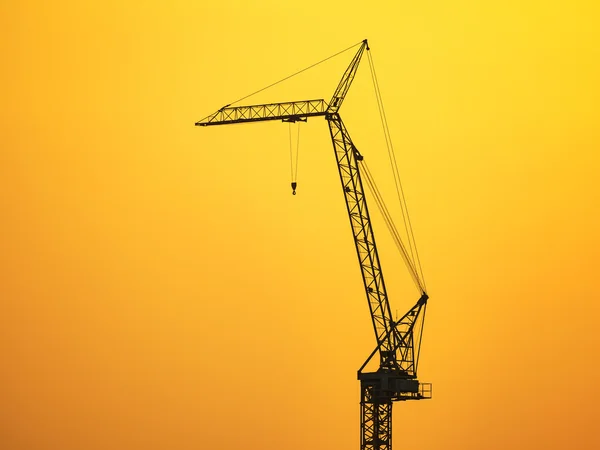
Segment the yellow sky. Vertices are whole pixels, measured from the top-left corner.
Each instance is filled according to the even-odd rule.
[[[433,382],[434,400],[394,405],[394,448],[428,449],[594,449],[600,447],[595,417],[600,398],[598,260],[600,242],[599,7],[591,1],[552,2],[316,2],[250,2],[4,2],[0,7],[2,70],[0,74],[0,205],[2,209],[0,321],[0,447],[13,450],[256,449],[346,449],[359,447],[359,386],[355,373],[375,344],[326,123],[320,117],[302,124],[297,196],[290,193],[288,124],[274,123],[198,128],[194,122],[240,97],[364,39],[369,39],[430,295],[419,375],[421,380]],[[365,59],[340,114],[391,203],[393,187]],[[298,79],[248,99],[250,103],[330,97],[350,58],[351,51]],[[378,215],[372,214],[393,310],[403,313],[418,299]]]

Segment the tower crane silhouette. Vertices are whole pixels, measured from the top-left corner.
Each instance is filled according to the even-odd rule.
[[[370,51],[366,38],[350,63],[329,102],[322,99],[243,106],[226,106],[196,123],[197,126],[207,126],[275,120],[286,122],[306,121],[310,117],[324,116],[328,124],[361,272],[376,340],[376,346],[357,373],[361,388],[360,413],[361,450],[392,450],[392,404],[397,401],[431,399],[431,383],[421,383],[416,377],[424,319],[428,297],[425,287],[413,261],[408,260],[404,251],[405,261],[420,291],[418,300],[400,319],[394,320],[391,311],[364,191],[361,171],[365,160],[352,141],[339,113],[341,107],[355,76],[364,51]],[[366,367],[377,353],[379,357],[379,369],[367,372]],[[364,169],[368,186],[373,186],[368,169]]]

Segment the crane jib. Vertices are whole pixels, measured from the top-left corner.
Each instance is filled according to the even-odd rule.
[[[206,126],[250,122],[254,122],[274,120],[281,120],[285,122],[302,121],[309,117],[324,116],[328,109],[328,104],[322,99],[310,100],[242,106],[233,107],[231,106],[224,107],[203,119],[195,123],[196,126]]]

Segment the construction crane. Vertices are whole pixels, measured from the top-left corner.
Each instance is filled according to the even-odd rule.
[[[306,121],[310,117],[324,116],[328,124],[361,272],[376,340],[376,346],[358,371],[361,389],[360,411],[361,450],[392,450],[392,404],[397,401],[431,399],[431,384],[418,382],[417,370],[424,319],[428,297],[422,279],[419,275],[414,262],[409,259],[401,242],[400,246],[411,274],[420,292],[418,300],[401,318],[394,320],[391,311],[364,191],[361,171],[365,160],[352,141],[339,113],[341,107],[355,76],[364,52],[370,50],[366,39],[359,44],[359,48],[345,72],[329,103],[322,99],[243,106],[226,106],[196,123],[197,127],[252,122],[280,120],[284,122]],[[374,371],[365,371],[375,355],[379,355],[379,368]],[[367,168],[365,169],[367,184],[373,188],[373,182]],[[375,196],[378,203],[381,197]],[[292,188],[296,187],[293,181]]]

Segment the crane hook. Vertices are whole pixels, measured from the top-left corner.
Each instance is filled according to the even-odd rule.
[[[297,182],[291,182],[292,192],[293,195],[296,195],[296,192]]]

